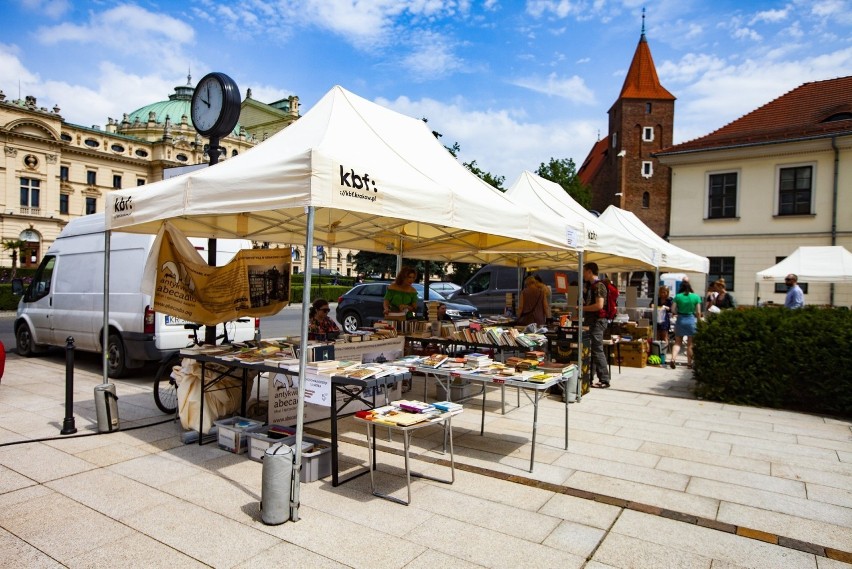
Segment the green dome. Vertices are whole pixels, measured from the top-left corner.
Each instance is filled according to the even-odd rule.
[[[140,108],[133,112],[128,114],[128,120],[131,125],[138,120],[141,123],[147,123],[151,112],[155,113],[155,121],[164,125],[166,116],[170,118],[172,125],[180,124],[181,119],[184,114],[187,118],[189,125],[194,126],[191,117],[191,101],[194,90],[193,86],[176,86],[174,94],[169,95],[169,100],[153,103]],[[238,136],[241,128],[238,122],[232,132],[232,136]]]

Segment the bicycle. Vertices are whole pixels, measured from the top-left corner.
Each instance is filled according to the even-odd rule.
[[[156,406],[165,414],[175,414],[177,410],[177,383],[171,374],[174,367],[180,365],[182,358],[179,350],[166,355],[156,373],[153,385],[153,393]],[[192,330],[192,341],[185,347],[203,346],[203,340],[199,340],[198,331],[204,325],[189,323],[184,325],[184,329]],[[228,324],[249,322],[249,319],[238,319],[232,322],[225,322],[223,326],[223,334],[216,336],[217,343],[221,338],[223,345],[232,343],[228,336]]]

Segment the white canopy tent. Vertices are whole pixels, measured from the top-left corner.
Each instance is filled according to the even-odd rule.
[[[608,271],[625,271],[634,270],[639,267],[652,268],[656,266],[657,252],[654,247],[630,234],[619,232],[580,205],[558,184],[525,170],[506,192],[506,196],[515,204],[532,208],[543,218],[550,217],[562,220],[562,223],[578,236],[576,249],[573,254],[576,259],[576,251],[582,250],[584,262],[596,262],[601,269]],[[530,255],[525,257],[525,261],[540,266],[564,266],[566,253],[558,252],[540,256]]]
[[[852,283],[852,254],[842,246],[804,246],[796,249],[793,253],[777,264],[756,273],[755,299],[759,298],[759,287],[762,282],[783,282],[787,274],[796,274],[799,281],[813,283]]]
[[[656,268],[662,271],[681,272],[691,272],[705,274],[709,271],[709,259],[676,246],[667,241],[658,235],[646,225],[633,213],[610,205],[599,218],[622,235],[630,235],[646,244],[659,252]]]
[[[706,274],[709,270],[709,259],[705,257],[692,253],[676,246],[663,239],[647,226],[633,213],[611,205],[601,214],[600,218],[609,225],[624,235],[631,235],[652,247],[659,253],[655,270],[653,300],[655,304],[659,296],[660,271],[682,271]],[[655,339],[657,330],[657,313],[655,309],[652,313],[652,325]]]
[[[419,259],[490,262],[507,254],[535,254],[566,250],[564,220],[543,217],[515,203],[461,166],[440,143],[422,121],[407,117],[370,102],[336,86],[302,118],[252,150],[209,168],[146,186],[112,192],[106,196],[107,229],[154,234],[166,220],[190,237],[238,238],[285,243],[305,243],[305,264],[311,267],[313,243],[397,254]],[[296,467],[300,468],[303,426],[306,350],[302,350],[297,419]],[[311,272],[305,272],[301,343],[306,344]],[[298,520],[299,482],[297,475],[293,481],[291,519]]]

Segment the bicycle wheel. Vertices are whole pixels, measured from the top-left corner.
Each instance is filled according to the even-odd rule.
[[[177,410],[177,386],[175,380],[171,377],[172,367],[179,365],[181,360],[180,355],[176,353],[167,359],[159,368],[154,379],[153,390],[155,404],[164,414],[175,414]]]

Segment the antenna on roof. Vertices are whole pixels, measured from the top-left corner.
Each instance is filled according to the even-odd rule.
[[[645,34],[645,7],[643,7],[642,10],[642,20],[641,35],[644,36]]]

